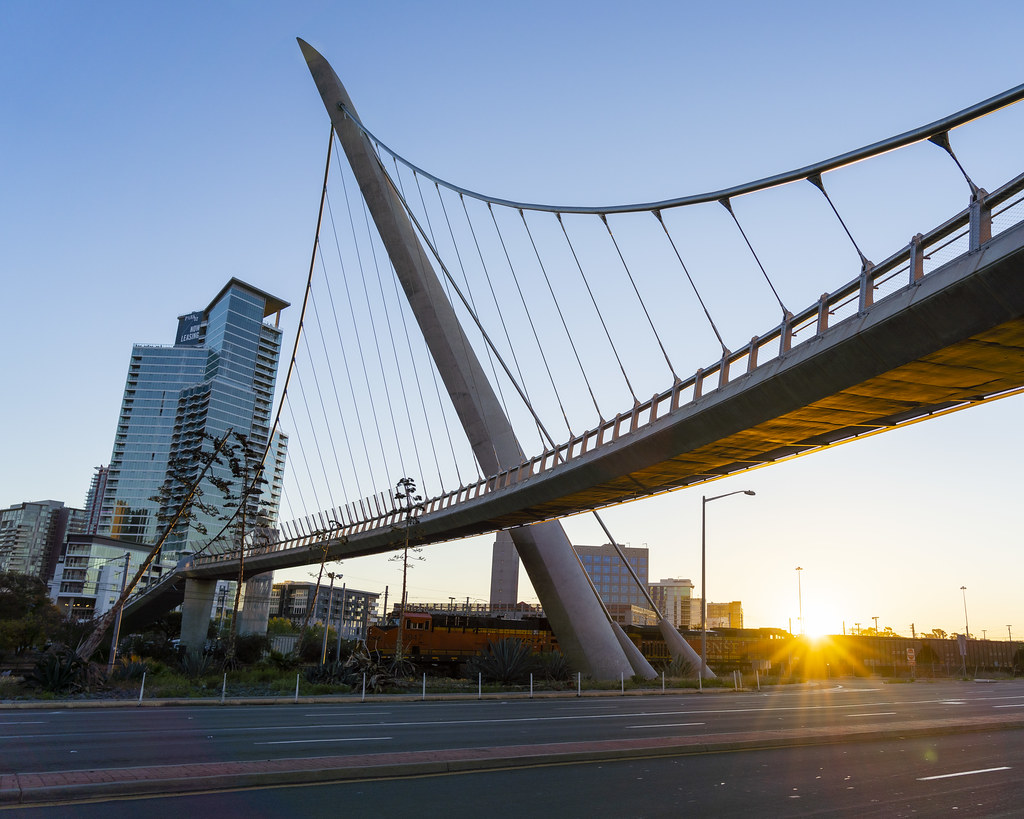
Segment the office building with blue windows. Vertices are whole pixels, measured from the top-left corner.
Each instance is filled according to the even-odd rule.
[[[609,543],[599,546],[575,545],[574,548],[590,580],[613,620],[624,625],[648,625],[656,623],[656,614],[651,608],[644,591],[648,583],[649,550],[645,547],[614,546]],[[623,562],[620,552],[624,555],[629,567]]]
[[[282,337],[278,319],[287,303],[233,277],[206,308],[180,316],[173,346],[134,345],[99,514],[98,535],[143,544],[155,544],[170,510],[167,491],[163,503],[158,498],[165,483],[174,484],[173,474],[199,475],[196,447],[211,451],[215,440],[230,432],[242,435],[259,455],[268,450],[264,468],[263,505],[273,526],[278,512],[287,438],[278,432],[270,441],[273,397]],[[178,556],[208,548],[216,552],[230,547],[227,542],[207,544],[223,527],[217,516],[198,513],[196,519],[176,529],[163,548],[162,562],[174,562]],[[228,506],[208,478],[201,485],[204,501]]]

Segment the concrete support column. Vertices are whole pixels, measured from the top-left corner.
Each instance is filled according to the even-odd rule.
[[[266,635],[269,617],[270,599],[273,581],[273,571],[259,575],[254,576],[245,581],[239,614],[237,633],[241,635],[255,634],[260,635]]]
[[[189,650],[203,650],[207,639],[217,584],[216,580],[186,579],[182,607],[181,644]]]

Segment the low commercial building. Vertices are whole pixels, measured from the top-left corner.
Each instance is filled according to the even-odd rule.
[[[363,639],[369,626],[376,623],[378,619],[377,609],[378,593],[352,589],[342,586],[322,584],[318,587],[316,583],[306,582],[284,581],[273,584],[270,595],[269,618],[280,617],[290,620],[298,628],[308,619],[308,623],[325,623],[336,628],[340,625],[340,632],[343,639]]]

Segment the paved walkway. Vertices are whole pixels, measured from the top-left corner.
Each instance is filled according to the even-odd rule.
[[[552,764],[695,754],[897,739],[958,733],[1024,729],[1024,714],[1007,717],[982,717],[891,723],[883,727],[838,728],[831,727],[639,739],[628,739],[359,755],[330,756],[241,762],[202,763],[107,769],[0,775],[0,807],[143,795],[197,793],[238,788],[444,774]]]

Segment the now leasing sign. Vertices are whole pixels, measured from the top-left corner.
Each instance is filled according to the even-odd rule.
[[[175,346],[197,346],[201,343],[200,338],[200,332],[202,316],[201,312],[193,312],[178,318],[178,328],[176,336]]]

